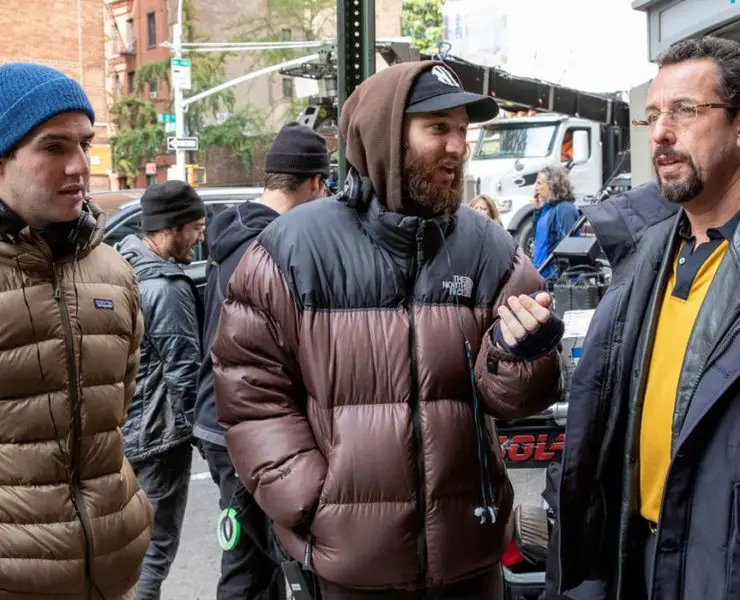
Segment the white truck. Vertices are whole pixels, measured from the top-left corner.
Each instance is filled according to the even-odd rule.
[[[623,160],[624,148],[615,146],[614,130],[596,121],[554,113],[539,113],[532,116],[519,116],[495,119],[480,127],[477,139],[471,148],[471,155],[466,167],[466,179],[473,184],[466,186],[467,194],[487,194],[494,199],[500,211],[504,225],[526,250],[530,251],[532,242],[532,221],[534,184],[539,170],[548,165],[563,166],[569,170],[577,205],[590,201],[609,182],[611,191],[629,187],[629,160]]]
[[[570,170],[578,205],[601,192],[610,181],[619,187],[629,187],[629,162],[626,156],[629,146],[630,122],[629,105],[618,96],[592,94],[546,82],[513,75],[495,67],[477,65],[453,56],[445,56],[445,62],[458,76],[465,90],[494,96],[502,109],[501,115],[522,112],[535,113],[531,116],[499,117],[477,128],[478,136],[472,128],[468,138],[470,157],[466,169],[465,200],[481,193],[488,194],[498,203],[504,224],[526,250],[531,250],[533,206],[531,202],[534,184],[538,171],[546,165],[566,165]],[[299,122],[332,137],[336,134],[338,120],[337,87],[339,69],[336,59],[336,46],[322,53],[320,61],[280,70],[283,75],[325,80],[329,96],[310,99],[308,107],[298,117]],[[407,42],[392,42],[375,45],[388,64],[420,59],[418,53]]]
[[[446,62],[459,76],[466,90],[494,96],[503,110],[497,118],[477,128],[477,139],[469,139],[470,157],[466,166],[465,199],[481,193],[491,196],[498,204],[504,224],[526,250],[530,248],[532,235],[531,216],[534,209],[532,202],[534,184],[539,170],[548,165],[564,166],[569,169],[577,205],[586,202],[595,195],[630,188],[629,173],[630,115],[628,103],[618,94],[593,94],[542,81],[514,75],[497,68],[477,65],[449,56]]]

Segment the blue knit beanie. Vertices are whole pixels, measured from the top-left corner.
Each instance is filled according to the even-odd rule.
[[[57,70],[41,65],[29,63],[10,63],[0,67],[0,157],[4,156],[20,142],[34,129],[58,114],[68,112],[83,112],[95,123],[95,115],[91,104],[84,91],[78,83]]]

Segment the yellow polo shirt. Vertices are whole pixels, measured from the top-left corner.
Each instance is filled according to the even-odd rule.
[[[640,513],[646,520],[658,523],[663,492],[671,458],[672,432],[676,395],[685,352],[695,321],[714,276],[728,246],[725,236],[731,239],[731,230],[709,230],[710,240],[694,249],[694,238],[682,240],[663,298],[654,339],[643,403],[639,452],[640,490]],[[728,225],[734,224],[735,218]]]

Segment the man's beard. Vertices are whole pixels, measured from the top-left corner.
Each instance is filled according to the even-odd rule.
[[[192,262],[193,255],[192,250],[192,246],[183,239],[178,237],[172,240],[170,255],[177,264],[188,265]]]
[[[658,181],[661,191],[665,198],[674,203],[681,204],[694,199],[700,195],[703,190],[703,182],[700,180],[698,172],[692,160],[689,156],[669,148],[663,148],[656,151],[653,156],[653,162],[656,173],[660,173],[656,162],[658,158],[663,156],[683,161],[690,171],[689,175],[685,180],[665,183],[658,175]]]
[[[407,144],[404,149],[404,191],[406,198],[410,200],[420,216],[431,217],[454,213],[460,205],[463,191],[463,162],[455,158],[451,158],[445,154],[431,158],[426,158],[415,154]],[[452,164],[454,161],[454,178],[449,186],[437,186],[434,182],[434,176],[443,163]]]

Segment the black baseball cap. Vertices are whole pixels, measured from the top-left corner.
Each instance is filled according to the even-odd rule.
[[[471,124],[487,121],[494,118],[499,113],[499,108],[494,98],[485,95],[467,92],[463,89],[456,75],[446,66],[438,64],[419,75],[410,92],[406,107],[405,112],[414,114],[439,112],[463,106],[467,109]]]

